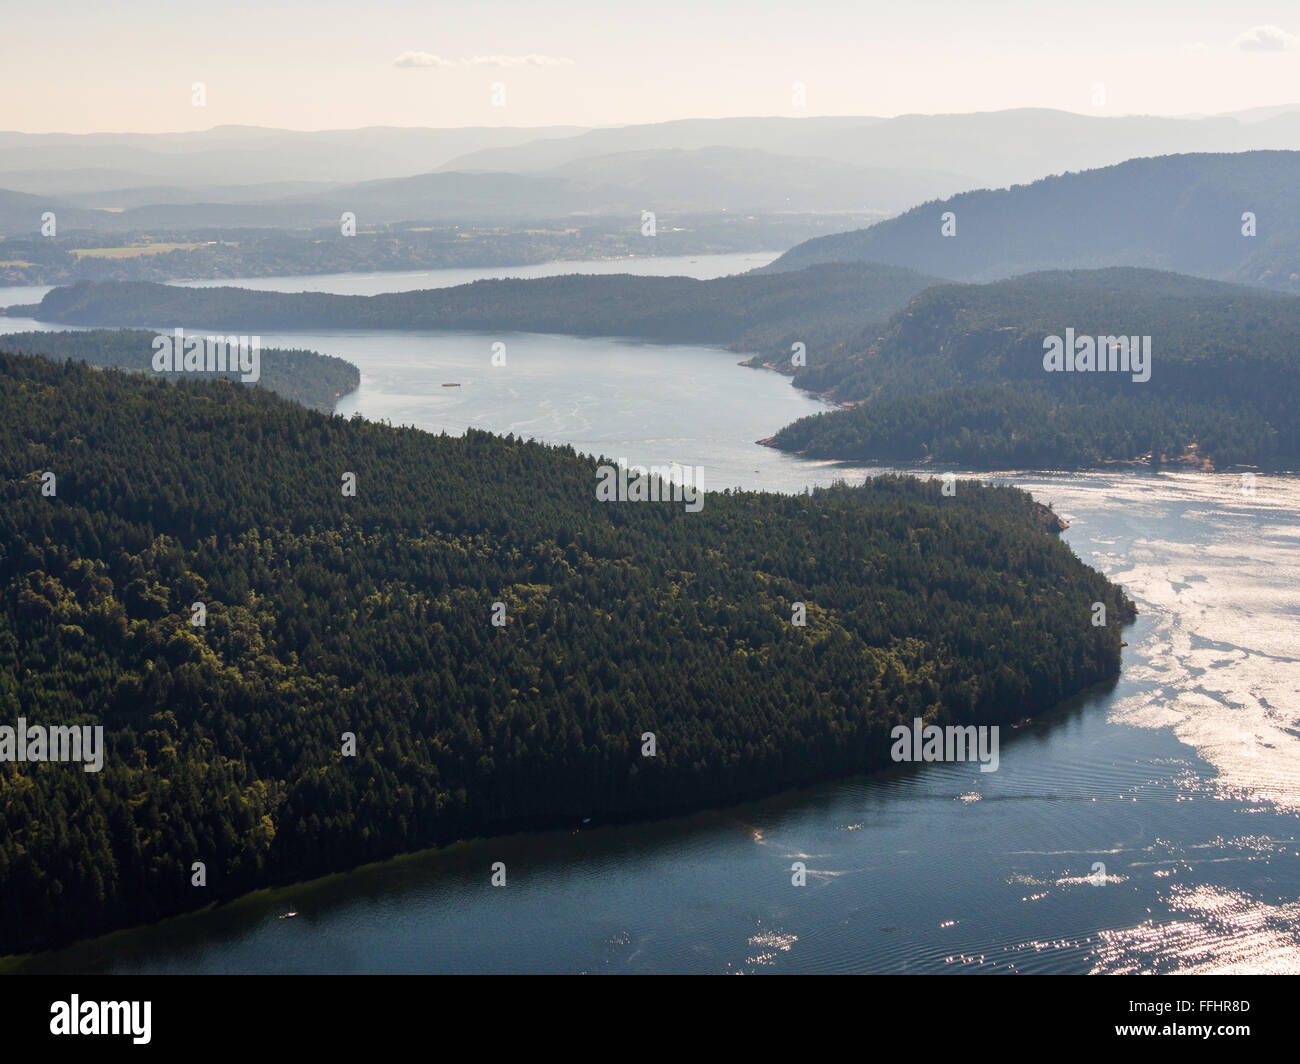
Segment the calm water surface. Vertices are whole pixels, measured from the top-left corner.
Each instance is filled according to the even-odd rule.
[[[595,260],[565,260],[513,267],[440,268],[411,271],[304,275],[176,282],[187,287],[234,286],[257,290],[284,292],[304,291],[364,295],[447,287],[490,278],[532,278],[571,274],[609,274],[624,273],[647,276],[689,276],[704,280],[765,266],[781,253],[760,251],[709,255],[661,256],[641,256]]]
[[[1072,523],[1064,537],[1082,558],[1125,586],[1140,606],[1119,682],[1004,736],[998,772],[982,774],[964,765],[937,765],[833,783],[759,803],[654,824],[555,832],[476,841],[242,899],[229,905],[30,958],[26,970],[146,972],[1232,972],[1300,972],[1300,477],[1261,477],[1252,496],[1229,474],[1108,473],[998,476],[1026,488]],[[818,405],[775,374],[737,368],[738,356],[717,350],[526,335],[336,332],[268,335],[264,343],[312,347],[357,363],[363,384],[338,410],[455,433],[471,425],[559,442],[636,462],[703,464],[709,488],[738,485],[794,492],[842,478],[854,482],[878,470],[799,461],[751,443]],[[507,863],[509,886],[488,885],[493,861]],[[507,366],[490,366],[490,341],[507,343]],[[790,885],[793,861],[808,865],[807,886]]]

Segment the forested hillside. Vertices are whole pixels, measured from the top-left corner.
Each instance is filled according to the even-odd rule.
[[[93,329],[71,332],[52,332],[36,331],[6,334],[2,341],[6,350],[56,359],[74,359],[101,368],[114,368],[152,374],[153,342],[157,334],[146,330]],[[261,350],[260,377],[256,384],[278,395],[326,413],[332,412],[338,398],[358,388],[360,375],[356,366],[340,358],[311,351],[269,348]],[[234,380],[241,376],[237,371],[219,372],[195,371],[186,375],[203,378],[219,376]]]
[[[789,360],[791,342],[800,341],[808,347],[810,364],[821,350],[872,322],[880,322],[937,279],[906,270],[871,263],[845,266],[822,266],[794,274],[774,275],[745,274],[708,280],[624,275],[572,275],[535,279],[487,280],[449,288],[368,296],[263,292],[234,288],[193,289],[142,283],[81,283],[49,292],[37,308],[10,308],[12,314],[29,314],[41,320],[88,325],[173,324],[196,328],[224,328],[225,323],[239,323],[239,331],[305,328],[462,329],[490,331],[529,331],[591,336],[623,336],[662,341],[717,343]]]
[[[473,431],[456,438],[327,416],[227,381],[164,383],[140,375],[0,354],[0,720],[104,725],[107,751],[101,773],[64,763],[0,765],[0,952],[25,949],[194,907],[270,882],[314,874],[477,833],[578,819],[649,815],[729,800],[887,763],[890,726],[919,714],[934,722],[1010,722],[1119,672],[1121,625],[1133,604],[1050,533],[1027,493],[963,482],[946,498],[937,483],[894,478],[802,496],[715,494],[694,514],[679,504],[597,503],[595,461],[569,451]],[[1107,604],[1110,626],[1092,626],[1093,601]],[[794,601],[807,603],[807,627],[790,624]],[[207,887],[191,886],[193,861],[207,865]],[[642,757],[643,732],[656,734],[657,756]],[[505,627],[491,624],[494,601],[506,605]],[[356,756],[342,756],[344,732],[356,735]],[[206,604],[206,625],[192,625],[194,602]],[[356,496],[341,493],[344,473],[356,474]]]
[[[1155,271],[1123,269],[1047,272],[986,285],[940,285],[921,294],[873,340],[870,332],[839,348],[815,381],[836,400],[860,405],[795,421],[774,436],[773,445],[813,456],[856,460],[945,461],[987,468],[1075,468],[1111,460],[1176,459],[1195,447],[1196,460],[1292,467],[1300,462],[1300,433],[1293,409],[1300,390],[1300,301],[1292,296]],[[1045,372],[1043,339],[1069,329],[1081,336],[1150,336],[1150,379],[1140,382],[1127,372]]]
[[[1168,270],[1300,292],[1300,151],[1257,151],[1234,154],[1196,154],[1134,159],[1114,166],[1051,177],[1006,189],[970,191],[924,204],[866,229],[816,238],[791,249],[766,268],[766,272],[801,270],[814,263],[867,261],[889,263],[959,280],[987,281],[1040,270],[1134,266]],[[941,218],[948,211],[954,216],[955,232],[943,236]],[[1254,216],[1254,235],[1244,235],[1246,211]]]

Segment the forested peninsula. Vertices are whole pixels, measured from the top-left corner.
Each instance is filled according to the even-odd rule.
[[[975,468],[1064,469],[1095,467],[1114,462],[1178,463],[1198,469],[1250,464],[1266,468],[1300,468],[1300,426],[1293,407],[1300,390],[1300,297],[1154,270],[1111,268],[1036,273],[995,283],[935,286],[895,314],[881,332],[869,331],[842,345],[804,379],[847,408],[802,419],[776,433],[770,444],[813,457],[861,461],[942,462]],[[1077,340],[1086,336],[1097,352],[1088,371],[1049,371],[1045,359],[1050,337],[1064,341],[1068,331]],[[1111,367],[1111,339],[1142,345],[1144,366]]]
[[[937,280],[904,268],[861,263],[817,266],[793,274],[743,274],[707,280],[676,276],[572,275],[532,279],[485,280],[448,288],[364,296],[304,292],[291,294],[222,287],[192,289],[158,284],[122,282],[85,282],[49,291],[39,305],[9,308],[9,314],[74,325],[183,327],[245,332],[307,328],[448,329],[496,332],[525,331],[590,336],[620,336],[657,341],[719,344],[791,361],[791,344],[801,342],[814,354],[871,323],[881,322]]]
[[[15,353],[32,354],[54,359],[73,359],[93,366],[153,374],[154,341],[158,333],[143,330],[90,329],[64,332],[33,331],[6,334],[3,339],[4,348]],[[260,351],[260,376],[256,384],[276,394],[324,413],[332,412],[338,399],[356,389],[360,381],[359,369],[354,365],[340,358],[306,350],[267,348]],[[236,380],[241,376],[238,370],[216,371],[186,371],[190,377]]]
[[[1043,512],[1024,491],[960,481],[949,498],[938,481],[888,477],[804,495],[712,493],[699,513],[671,504],[597,502],[595,460],[570,450],[472,430],[457,438],[323,414],[228,380],[167,383],[139,374],[5,353],[0,366],[0,719],[104,727],[102,772],[67,763],[0,762],[0,953],[29,950],[203,906],[247,891],[465,837],[520,828],[670,814],[889,764],[890,728],[919,716],[932,723],[1011,723],[1119,673],[1121,628],[1134,604],[1044,528]],[[792,624],[794,602],[806,605],[807,626]],[[1105,604],[1109,624],[1094,626],[1094,602]],[[206,885],[192,885],[195,861],[206,867]],[[644,756],[644,734],[656,736],[656,756]]]

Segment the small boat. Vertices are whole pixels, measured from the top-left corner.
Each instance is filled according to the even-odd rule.
[[[280,915],[278,918],[282,920],[296,917],[300,914],[296,911],[291,911]]]
[[[456,387],[461,387],[460,383],[456,382],[450,383],[443,383],[441,386],[445,388]]]

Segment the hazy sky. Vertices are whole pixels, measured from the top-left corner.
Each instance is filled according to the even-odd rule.
[[[0,129],[40,132],[189,130],[230,123],[313,129],[384,125],[591,125],[741,115],[949,112],[1037,106],[1100,114],[1217,112],[1300,101],[1300,3],[1169,0],[891,0],[882,3],[673,0],[634,4],[612,0],[574,0],[431,3],[426,0],[211,0],[0,0]],[[793,107],[792,82],[806,84],[806,106]],[[206,107],[191,104],[194,82],[206,84]],[[505,106],[493,106],[492,83],[505,84]],[[1105,83],[1106,104],[1093,106],[1093,85]]]

